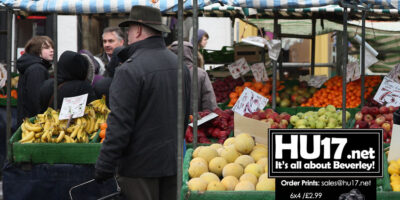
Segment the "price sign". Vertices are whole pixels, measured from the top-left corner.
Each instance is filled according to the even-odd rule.
[[[228,65],[228,68],[233,78],[236,79],[240,77],[242,75],[244,75],[250,71],[250,68],[246,60],[242,57],[230,65]]]
[[[258,110],[262,110],[267,105],[268,101],[268,99],[250,89],[246,87],[242,93],[232,109],[235,112],[243,116],[246,113],[256,112]]]
[[[7,72],[4,65],[0,63],[0,88],[3,88],[6,84],[7,76]]]
[[[219,116],[217,115],[219,114],[213,113],[208,114],[207,116],[205,116],[199,120],[198,121],[198,126],[199,126]],[[189,126],[193,127],[193,123],[190,123]]]
[[[251,67],[252,72],[254,77],[257,82],[268,81],[268,76],[267,72],[263,63],[255,63],[257,64],[253,64]]]
[[[396,65],[388,74],[387,77],[394,81],[398,83],[400,83],[400,64]]]
[[[380,86],[374,97],[374,100],[383,105],[396,107],[400,106],[400,84],[387,77],[385,77]]]
[[[347,72],[346,81],[347,83],[359,79],[361,74],[359,64],[356,62],[351,62],[347,64]]]
[[[62,120],[73,118],[78,118],[83,116],[84,114],[85,109],[88,96],[88,94],[78,96],[65,98],[64,97],[63,101],[59,116],[59,119]]]
[[[267,42],[268,52],[270,59],[277,61],[279,57],[281,49],[281,40],[271,40]]]
[[[328,79],[328,77],[326,76],[313,76],[308,82],[307,81],[308,85],[316,88],[320,88]]]
[[[297,130],[291,129],[269,129],[268,138],[268,177],[276,178],[276,199],[346,199],[347,196],[372,197],[376,196],[376,178],[383,177],[383,168],[382,143],[383,129],[330,129],[332,130],[322,129]],[[359,142],[359,138],[363,138],[363,143]]]

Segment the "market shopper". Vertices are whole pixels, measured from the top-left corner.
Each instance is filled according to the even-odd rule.
[[[58,88],[57,89],[57,108],[54,108],[53,102],[56,100],[53,94],[54,92],[54,79],[50,79],[44,82],[40,90],[40,100],[41,112],[43,112],[49,107],[56,109],[60,109],[62,105],[63,99],[66,97],[72,97],[82,95],[87,93],[88,95],[87,104],[96,99],[94,91],[90,83],[87,79],[88,74],[89,62],[84,56],[72,51],[65,51],[60,57],[58,62],[57,81]]]
[[[17,68],[20,75],[18,83],[18,96],[17,119],[17,126],[21,125],[24,118],[29,118],[34,116],[40,113],[39,91],[41,86],[49,77],[49,71],[48,71],[51,66],[51,62],[53,59],[53,52],[54,46],[53,42],[49,37],[45,36],[35,36],[28,41],[25,47],[25,52],[17,61]]]
[[[107,121],[108,127],[106,131],[106,137],[103,143],[95,168],[95,180],[101,182],[112,177],[116,171],[118,175],[118,181],[123,195],[128,199],[152,199],[176,199],[177,177],[177,93],[178,87],[177,79],[178,63],[177,56],[166,48],[161,32],[170,32],[169,28],[162,24],[160,11],[155,8],[143,6],[133,6],[131,11],[129,19],[118,26],[123,27],[128,27],[128,42],[129,46],[121,51],[122,54],[129,53],[130,57],[116,70],[110,89],[110,107],[111,111]],[[189,71],[186,67],[183,71],[184,75],[183,83],[185,119],[184,123],[187,124],[189,112],[190,92],[190,78]]]
[[[204,69],[200,68],[198,68],[198,110],[201,111],[207,110],[212,111],[216,108],[217,108],[216,97],[211,82],[207,73]],[[191,43],[185,41],[184,44],[184,62],[185,64],[188,68],[190,72],[191,80],[193,80],[193,47]],[[178,42],[176,41],[170,45],[170,50],[176,54],[178,54]],[[192,112],[192,107],[191,109],[191,114]],[[189,104],[192,106],[192,103]]]
[[[104,64],[106,66],[109,62],[112,56],[113,52],[115,48],[120,47],[124,45],[124,35],[122,31],[119,27],[108,27],[103,30],[102,40],[103,44],[103,51],[101,54],[97,55],[101,60]]]
[[[197,42],[198,46],[198,65],[200,68],[204,68],[204,64],[205,64],[204,58],[200,51],[204,49],[205,49],[206,46],[208,41],[209,37],[208,33],[204,30],[203,29],[199,29],[198,32],[198,38]],[[192,41],[193,44],[196,41]]]
[[[122,47],[118,47],[114,49],[110,62],[108,63],[106,68],[108,76],[103,78],[102,79],[97,81],[93,86],[95,93],[97,98],[102,98],[104,94],[106,98],[106,103],[109,108],[109,89],[111,85],[112,79],[113,79],[116,68],[121,65],[122,61],[121,62],[122,59],[126,60],[126,59],[118,57],[118,53],[124,48]]]

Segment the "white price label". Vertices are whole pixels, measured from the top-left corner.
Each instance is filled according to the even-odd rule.
[[[215,113],[211,113],[209,114],[206,116],[205,116],[199,120],[198,121],[198,126],[199,126],[219,116],[219,115]],[[190,123],[189,126],[193,127],[193,123]]]
[[[328,79],[328,77],[326,76],[313,76],[308,82],[307,81],[308,85],[316,88],[320,88]]]
[[[356,62],[351,62],[347,64],[347,70],[346,81],[347,83],[353,81],[354,81],[360,78],[361,73],[360,72],[360,68],[358,63]]]
[[[383,105],[396,107],[400,106],[400,84],[394,81],[387,77],[385,77],[380,86],[374,97],[374,100]]]
[[[252,72],[254,77],[257,82],[268,81],[268,77],[267,72],[263,63],[255,63],[257,64],[253,64],[251,67]]]
[[[267,44],[268,50],[268,52],[270,59],[277,61],[279,57],[281,49],[281,40],[270,40],[270,42],[269,40]]]
[[[239,59],[235,61],[235,62],[228,66],[228,68],[233,78],[236,79],[240,77],[240,75],[244,75],[250,71],[250,68],[246,60],[243,57]]]
[[[88,96],[88,94],[84,94],[79,96],[64,98],[62,104],[61,111],[60,109],[59,119],[62,120],[68,119],[72,117],[73,118],[78,118],[83,116],[84,114],[85,109]]]
[[[258,110],[262,110],[267,104],[269,100],[263,96],[246,87],[242,93],[232,109],[235,112],[243,116],[246,113],[256,112]]]
[[[396,65],[388,74],[387,77],[394,81],[398,83],[400,83],[400,64]]]

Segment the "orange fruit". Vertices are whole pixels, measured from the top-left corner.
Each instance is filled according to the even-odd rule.
[[[107,128],[107,123],[102,123],[100,126],[101,131],[102,130],[106,130]]]
[[[100,139],[101,138],[105,138],[106,130],[101,130],[99,134]]]

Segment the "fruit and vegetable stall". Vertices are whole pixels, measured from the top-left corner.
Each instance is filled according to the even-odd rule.
[[[187,146],[183,163],[183,169],[181,199],[275,199],[275,180],[268,177],[268,149],[265,143],[252,139],[260,136],[251,131],[237,131],[236,114],[232,110],[246,87],[261,95],[271,100],[264,109],[246,113],[242,116],[267,132],[268,128],[281,129],[301,129],[382,128],[384,132],[384,141],[388,147],[391,142],[393,123],[393,113],[398,107],[380,105],[372,99],[383,79],[379,76],[362,76],[362,80],[353,81],[343,84],[345,77],[337,76],[332,77],[320,88],[308,86],[307,82],[281,80],[277,82],[276,70],[273,70],[273,80],[260,82],[229,77],[215,80],[213,86],[220,107],[213,111],[199,111],[199,118],[205,117],[212,112],[217,113],[217,117],[199,126],[197,132],[193,134],[193,128],[188,127],[184,135]],[[92,178],[93,164],[96,160],[103,140],[106,134],[106,119],[109,111],[103,99],[92,103],[87,106],[83,117],[74,119],[70,122],[57,119],[58,111],[50,109],[30,119],[26,119],[10,140],[11,148],[9,152],[13,163],[9,163],[5,168],[4,178],[11,181],[12,175],[19,174],[21,179],[17,179],[16,183],[37,172],[52,171],[64,175],[68,173],[87,178]],[[384,177],[377,179],[377,199],[400,199],[400,160],[388,162],[385,153],[384,160]],[[19,171],[13,171],[15,165],[31,168],[31,173],[24,174]],[[81,179],[74,179],[69,184],[79,184]],[[77,164],[64,168],[61,164]],[[17,94],[11,92],[11,96],[17,99]],[[32,182],[38,181],[38,177],[33,177]],[[362,105],[362,99],[366,99],[366,105]],[[341,126],[342,122],[346,122],[346,127]],[[52,177],[57,184],[57,177]],[[39,165],[24,165],[27,163]]]

